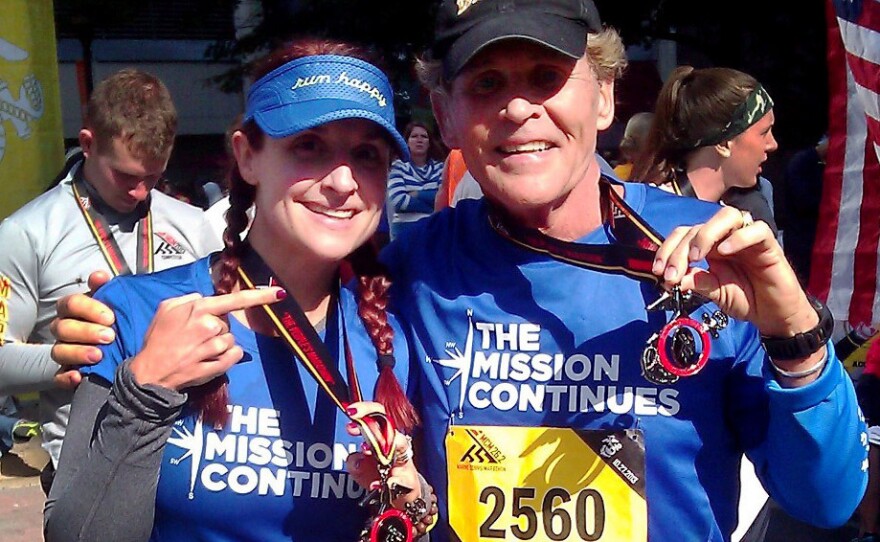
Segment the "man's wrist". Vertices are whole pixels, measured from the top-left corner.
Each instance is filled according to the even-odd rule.
[[[808,296],[808,300],[818,316],[818,322],[813,328],[803,332],[796,333],[792,336],[784,337],[761,335],[761,341],[770,358],[775,361],[782,361],[806,358],[817,352],[825,346],[831,337],[834,325],[833,317],[829,309],[816,298]]]
[[[828,359],[827,349],[816,363],[804,369],[796,371],[790,371],[782,368],[774,362],[772,358],[769,359],[770,364],[778,375],[792,379],[796,379],[808,377],[820,372],[826,364]]]

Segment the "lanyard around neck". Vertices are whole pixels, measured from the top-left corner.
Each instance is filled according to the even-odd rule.
[[[80,210],[111,271],[115,276],[132,274],[130,269],[115,238],[110,230],[110,224],[94,205],[84,178],[83,180],[82,165],[75,174],[72,184],[73,194]],[[151,212],[148,210],[138,224],[137,263],[136,274],[149,273],[154,270]]]
[[[683,170],[676,170],[676,174],[669,182],[673,192],[677,195],[686,197],[697,198],[696,193],[686,174]]]
[[[341,322],[347,379],[342,376],[337,363],[295,299],[289,295],[276,303],[262,306],[276,330],[299,362],[340,410],[348,416],[347,408],[351,403],[364,400],[358,380],[348,339],[338,286],[331,299],[331,307],[338,307],[338,317]],[[389,466],[393,458],[394,428],[382,414],[353,420],[361,426],[363,436],[368,440],[380,463]],[[240,276],[246,288],[253,289],[260,285],[279,285],[287,290],[286,286],[278,280],[263,258],[247,243],[238,270]]]
[[[660,280],[651,271],[656,253],[664,239],[616,193],[610,181],[603,176],[599,182],[603,223],[610,233],[613,241],[609,244],[586,244],[562,241],[548,236],[536,230],[522,227],[496,210],[490,210],[490,224],[502,236],[523,247],[579,267],[628,276],[652,284],[660,290]],[[646,310],[672,310],[674,316],[660,331],[649,338],[641,359],[642,372],[649,381],[659,384],[673,384],[679,377],[696,374],[707,362],[709,354],[709,332],[717,337],[717,331],[726,326],[727,318],[719,311],[714,312],[714,320],[703,315],[704,325],[687,316],[692,310],[708,301],[701,296],[691,293],[685,296],[675,287],[647,306]],[[693,355],[695,337],[699,337],[703,349],[698,357]],[[667,342],[671,345],[672,354],[668,353]],[[685,354],[689,348],[692,354]]]
[[[619,196],[608,179],[600,177],[600,203],[604,222],[616,241],[609,244],[588,244],[564,241],[549,236],[537,230],[519,225],[514,218],[493,207],[489,213],[489,222],[493,229],[503,237],[524,248],[576,266],[608,273],[625,275],[658,285],[659,279],[651,271],[655,255],[664,238],[655,230]]]

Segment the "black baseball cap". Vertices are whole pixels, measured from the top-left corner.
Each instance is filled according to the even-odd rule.
[[[444,76],[449,81],[484,47],[501,40],[515,38],[528,40],[550,48],[574,58],[583,57],[588,32],[601,32],[602,25],[597,8],[592,0],[443,0],[436,19],[435,38],[431,53],[432,58],[442,60]]]

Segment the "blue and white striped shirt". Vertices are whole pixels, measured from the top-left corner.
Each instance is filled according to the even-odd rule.
[[[443,167],[443,161],[430,160],[423,166],[419,167],[410,162],[396,160],[391,164],[387,193],[392,224],[403,222],[413,222],[431,214],[434,207],[434,200],[441,182]]]

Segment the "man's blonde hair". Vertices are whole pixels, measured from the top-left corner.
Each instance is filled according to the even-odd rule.
[[[177,128],[177,113],[169,92],[165,85],[154,75],[136,69],[126,68],[108,77],[95,87],[86,107],[85,128],[89,129],[100,147],[108,148],[114,138],[119,138],[135,158],[145,159],[167,160],[171,153]]]
[[[603,81],[612,81],[621,77],[627,65],[625,49],[622,39],[616,30],[606,26],[600,33],[589,33],[586,45],[586,53],[598,80]],[[452,81],[443,80],[442,60],[421,58],[417,60],[416,69],[419,79],[423,86],[431,92],[447,93]]]

